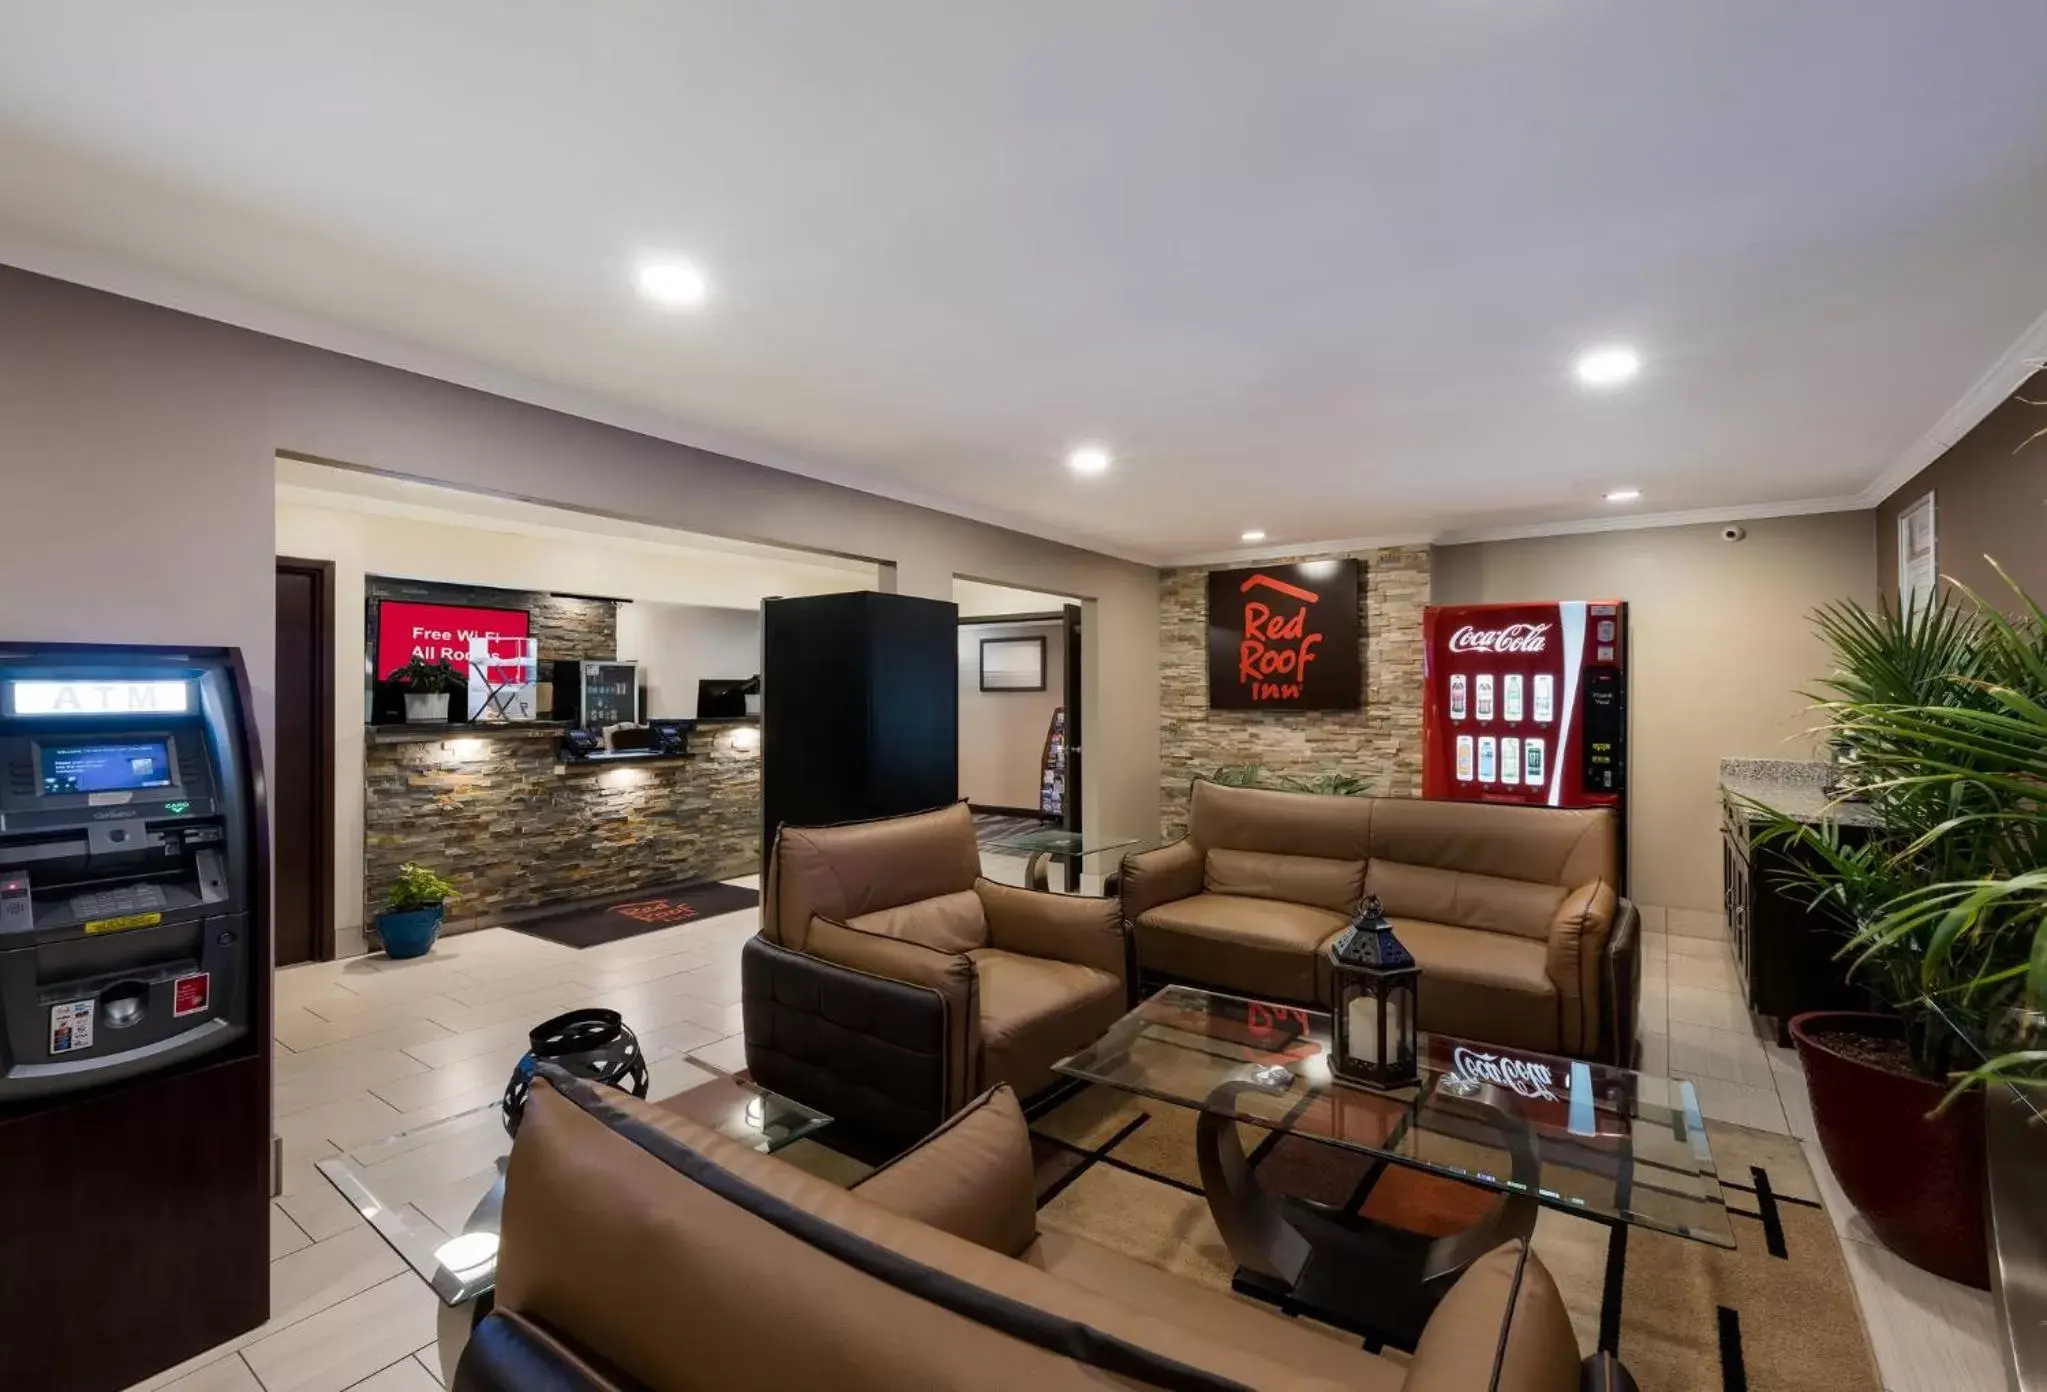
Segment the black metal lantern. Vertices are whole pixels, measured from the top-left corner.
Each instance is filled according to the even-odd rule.
[[[1328,949],[1333,976],[1334,1048],[1330,1067],[1336,1078],[1378,1088],[1397,1088],[1417,1082],[1417,993],[1420,971],[1411,954],[1395,936],[1376,896],[1371,896],[1347,930]]]

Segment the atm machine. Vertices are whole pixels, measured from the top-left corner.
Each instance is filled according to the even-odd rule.
[[[268,1317],[270,951],[265,819],[253,712],[238,652],[227,649],[0,645],[0,1388],[120,1389],[257,1326]]]

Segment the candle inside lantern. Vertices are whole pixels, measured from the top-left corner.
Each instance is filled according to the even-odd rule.
[[[1371,995],[1362,993],[1353,997],[1348,1004],[1346,1040],[1348,1053],[1351,1058],[1373,1066],[1381,1064],[1379,1048],[1379,1020],[1381,1008],[1379,1000]]]

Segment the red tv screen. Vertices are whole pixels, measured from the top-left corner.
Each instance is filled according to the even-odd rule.
[[[469,641],[473,637],[529,638],[531,617],[527,611],[459,606],[401,600],[384,600],[379,603],[377,623],[376,672],[381,681],[409,663],[415,655],[431,661],[445,657],[458,673],[467,674]]]

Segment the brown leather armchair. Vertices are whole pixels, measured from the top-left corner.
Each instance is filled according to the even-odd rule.
[[[1419,1017],[1421,1028],[1511,1047],[1624,1064],[1634,1059],[1640,968],[1638,911],[1618,894],[1618,822],[1610,808],[1567,809],[1398,798],[1340,797],[1233,787],[1196,780],[1185,840],[1125,859],[1120,890],[1146,982],[1177,980],[1270,999],[1325,1006],[1332,995],[1327,950],[1365,894],[1375,895],[1420,966]]]
[[[853,1133],[898,1146],[924,1134],[984,1089],[1003,1082],[1028,1099],[1056,1083],[1052,1064],[1092,1042],[1131,1006],[1133,975],[1117,901],[1019,890],[983,878],[971,815],[960,803],[940,811],[837,827],[780,829],[771,860],[762,906],[762,930],[742,952],[742,1008],[748,1067],[757,1083],[833,1115],[836,1134]]]

